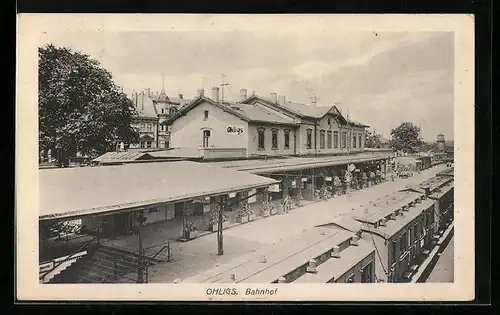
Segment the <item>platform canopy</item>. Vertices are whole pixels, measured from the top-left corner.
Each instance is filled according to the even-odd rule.
[[[188,201],[193,199],[270,186],[279,182],[272,179],[252,174],[200,163],[184,161],[177,162],[162,162],[109,166],[45,169],[39,170],[39,220],[70,219],[90,215],[103,214],[131,210],[150,205],[175,202]]]
[[[275,172],[295,171],[307,169],[336,166],[342,166],[344,165],[379,161],[388,159],[391,156],[386,153],[362,153],[349,156],[336,156],[314,157],[304,157],[282,158],[263,160],[248,160],[236,161],[212,162],[209,164],[240,171],[244,171],[255,174],[269,174]]]

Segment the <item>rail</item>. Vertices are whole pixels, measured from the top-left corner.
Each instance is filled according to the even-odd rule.
[[[51,269],[40,275],[39,274],[39,279],[42,279],[48,274],[54,270],[65,262],[74,258],[77,254],[81,252],[85,249],[93,242],[99,239],[98,235],[82,245],[63,260],[53,265]]]

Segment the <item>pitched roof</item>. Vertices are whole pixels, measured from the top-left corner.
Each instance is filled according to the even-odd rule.
[[[251,104],[243,104],[231,102],[223,102],[225,103],[216,102],[204,96],[200,96],[185,105],[173,116],[167,119],[166,123],[171,123],[191,110],[204,102],[206,102],[218,107],[224,111],[234,115],[247,122],[266,122],[278,124],[286,124],[295,125],[293,119],[287,119],[275,114],[268,110],[259,106]]]
[[[217,195],[237,191],[269,186],[278,182],[272,179],[251,174],[200,163],[182,161],[178,162],[156,162],[109,166],[70,168],[39,170],[39,220],[46,220],[64,218],[68,218],[129,210],[154,204],[190,200],[197,197]]]
[[[290,118],[284,118],[271,112],[271,111],[264,108],[258,105],[252,104],[239,104],[241,103],[228,102],[227,105],[233,109],[243,113],[250,121],[259,122],[266,122],[280,124],[295,124],[294,120]]]
[[[120,162],[133,161],[152,157],[148,153],[132,151],[119,152],[115,152],[113,151],[111,152],[107,152],[100,156],[94,159],[93,161],[98,162]]]
[[[241,103],[249,103],[253,100],[259,100],[286,111],[296,115],[300,117],[305,117],[320,118],[324,117],[327,113],[334,109],[340,119],[345,123],[349,123],[354,126],[363,127],[369,127],[369,126],[344,117],[335,105],[327,105],[329,106],[321,105],[312,105],[288,101],[288,102],[284,104],[274,103],[271,99],[264,97],[256,95],[251,95]]]

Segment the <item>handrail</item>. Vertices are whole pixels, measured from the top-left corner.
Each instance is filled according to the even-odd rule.
[[[164,249],[170,247],[170,244],[163,246],[158,252],[151,257],[149,258],[152,260],[156,258],[156,256],[160,254]]]
[[[72,259],[73,257],[74,256],[79,253],[84,249],[92,242],[97,239],[98,239],[98,236],[95,237],[87,242],[83,245],[78,248],[78,249],[74,251],[62,261],[57,264],[54,264],[53,268],[52,269],[47,271],[38,277],[41,279],[54,270],[62,264],[67,261]]]

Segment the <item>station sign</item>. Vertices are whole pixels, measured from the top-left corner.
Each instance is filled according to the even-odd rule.
[[[233,198],[236,197],[236,192],[233,192],[229,193],[229,198]]]
[[[308,178],[304,177],[302,178],[301,179],[302,182],[307,182],[308,180]]]
[[[244,131],[243,127],[237,126],[228,126],[226,130],[227,130],[228,133],[238,135],[242,134]]]
[[[273,192],[280,192],[280,186],[279,184],[276,184],[272,185],[268,187],[268,191]]]
[[[325,177],[325,181],[332,181],[332,177]]]
[[[297,184],[295,180],[294,179],[291,183],[292,188],[296,188],[297,186]]]

